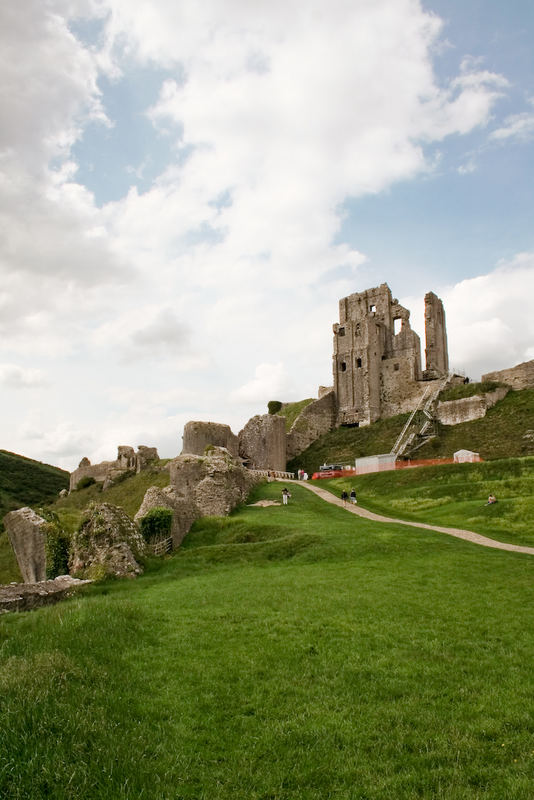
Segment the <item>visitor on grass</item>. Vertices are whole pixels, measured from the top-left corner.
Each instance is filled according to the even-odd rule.
[[[288,498],[291,497],[290,493],[287,488],[283,487],[285,488],[282,491],[282,497],[283,505],[287,505],[288,503]]]
[[[344,508],[345,507],[348,499],[348,495],[346,491],[344,489],[341,494],[341,498],[343,503]]]
[[[495,504],[497,501],[496,497],[495,496],[493,493],[490,493],[488,500],[486,504],[487,505]]]
[[[350,493],[350,500],[352,504],[357,504],[357,502],[356,493],[354,488],[353,487]]]

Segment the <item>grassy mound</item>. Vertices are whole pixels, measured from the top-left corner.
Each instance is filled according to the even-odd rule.
[[[329,798],[479,800],[528,800],[532,797],[534,724],[532,714],[534,639],[531,622],[532,558],[494,551],[430,532],[363,521],[295,486],[289,506],[243,507],[222,523],[208,519],[195,525],[183,550],[134,582],[110,582],[62,605],[0,618],[0,737],[0,795],[15,800],[101,800],[135,798],[198,800],[323,800]],[[250,549],[246,560],[205,556],[232,548]],[[257,490],[256,497],[279,498],[281,485],[269,484]],[[305,547],[280,552],[281,542],[306,536]],[[276,558],[266,557],[262,545],[278,549]]]
[[[0,533],[3,529],[2,517],[9,511],[25,506],[43,505],[54,501],[63,488],[68,488],[69,482],[69,473],[61,469],[0,449]]]
[[[289,431],[298,416],[306,406],[313,402],[313,398],[308,398],[300,401],[284,404],[282,408],[276,413],[280,416],[285,417],[286,423],[286,430]]]

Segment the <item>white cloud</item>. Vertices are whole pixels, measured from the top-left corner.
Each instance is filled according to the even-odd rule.
[[[504,124],[490,133],[489,139],[496,141],[503,142],[511,139],[515,139],[519,141],[529,141],[534,138],[534,112],[521,112],[521,113],[510,115],[504,120]]]
[[[32,368],[27,369],[15,364],[5,364],[0,364],[0,384],[6,387],[18,389],[39,387],[45,384],[46,378],[44,374],[41,370]]]
[[[254,378],[231,393],[230,401],[248,404],[262,403],[266,404],[269,400],[282,398],[286,399],[294,393],[294,387],[291,380],[286,371],[286,365],[282,362],[273,364],[263,363],[258,365],[255,369]]]

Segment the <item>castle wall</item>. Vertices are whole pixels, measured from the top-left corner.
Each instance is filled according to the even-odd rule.
[[[233,433],[228,425],[219,423],[198,421],[190,421],[184,426],[182,454],[188,453],[192,454],[203,455],[207,446],[225,447],[233,456],[238,456],[238,437]]]
[[[281,416],[265,414],[252,417],[239,434],[239,454],[251,469],[285,471],[286,463],[286,436],[285,419]]]
[[[534,388],[534,360],[524,362],[511,368],[492,372],[482,375],[482,381],[493,381],[505,383],[510,386],[513,390],[521,390],[527,388]]]
[[[451,401],[439,402],[437,408],[437,418],[442,424],[449,425],[454,425],[470,421],[484,417],[488,409],[492,407],[498,402],[505,397],[509,390],[505,387],[501,387],[492,392]]]
[[[287,436],[287,456],[288,460],[301,453],[318,438],[331,430],[335,425],[336,415],[335,394],[331,388],[328,393],[324,394],[304,408],[293,424]]]

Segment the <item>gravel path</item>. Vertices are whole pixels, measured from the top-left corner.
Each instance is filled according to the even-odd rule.
[[[373,521],[387,523],[394,523],[439,532],[469,541],[482,546],[498,549],[534,555],[534,547],[522,546],[500,542],[467,530],[437,526],[418,522],[402,520],[388,517],[377,514],[359,506],[347,502],[344,510]],[[328,491],[305,481],[290,481],[313,492],[324,500],[343,508],[342,500]]]

